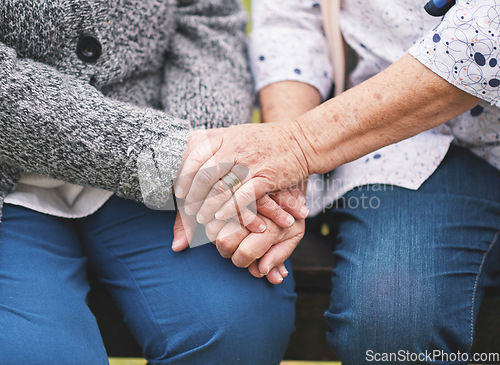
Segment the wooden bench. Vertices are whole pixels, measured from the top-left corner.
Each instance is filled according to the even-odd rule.
[[[292,256],[292,262],[298,296],[297,300],[296,331],[292,336],[284,359],[291,360],[327,360],[331,361],[338,360],[326,341],[326,326],[323,316],[324,311],[328,308],[330,295],[330,274],[334,264],[332,253],[331,239],[320,234],[323,222],[314,219],[309,222],[306,235]],[[109,356],[118,357],[140,357],[142,351],[121,319],[121,315],[110,297],[103,288],[91,278],[92,288],[89,298],[89,303],[98,321]],[[477,325],[476,338],[473,348],[473,352],[480,353],[489,353],[500,352],[500,292],[488,294],[480,311]]]
[[[110,365],[146,365],[146,360],[139,358],[109,358]],[[341,365],[341,362],[331,361],[289,361],[285,360],[280,363],[280,365]]]

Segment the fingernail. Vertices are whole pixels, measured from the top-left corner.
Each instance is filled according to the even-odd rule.
[[[262,224],[259,225],[258,230],[259,233],[262,233],[266,231],[267,227],[266,225],[262,223]]]
[[[289,215],[286,220],[286,223],[289,227],[293,225],[294,221],[295,221],[293,217]]]
[[[300,214],[305,217],[307,217],[309,213],[309,209],[305,206],[303,206],[300,211]]]
[[[175,196],[180,199],[182,199],[184,196],[184,189],[179,187],[177,188],[175,188],[174,193],[175,191]]]
[[[268,266],[267,269],[268,270],[264,273],[261,272],[261,273],[263,276],[267,275],[270,271],[271,270],[271,266]]]
[[[287,276],[289,272],[288,271],[285,267],[280,267],[280,269],[279,270],[282,277],[286,277]]]
[[[281,278],[278,278],[278,280],[280,283],[284,280],[283,277],[279,277]]]
[[[204,224],[207,223],[206,217],[203,215],[199,213],[198,213],[196,218],[198,223],[200,224]]]
[[[218,211],[217,213],[216,211],[215,217],[216,219],[221,220],[225,220],[226,218],[226,217],[223,211]]]
[[[177,240],[174,240],[172,243],[172,250],[174,250],[180,246],[181,242]]]

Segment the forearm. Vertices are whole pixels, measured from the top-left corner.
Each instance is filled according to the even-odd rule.
[[[318,90],[314,87],[306,83],[295,81],[282,81],[265,86],[259,93],[259,98],[262,116],[262,121],[265,123],[269,122],[288,121],[292,120],[320,105],[321,101],[321,96]],[[307,183],[305,179],[299,188],[305,196],[307,188]]]
[[[406,55],[385,70],[361,84],[326,102],[295,120],[294,134],[302,150],[310,174],[327,172],[347,162],[352,161],[380,148],[413,136],[423,131],[437,126],[470,109],[478,103],[478,99],[460,90],[432,72],[410,55]]]
[[[321,97],[317,89],[310,85],[296,81],[283,81],[271,84],[265,87],[260,91],[259,96],[263,123],[271,122],[291,120],[310,110],[319,105],[321,101]]]

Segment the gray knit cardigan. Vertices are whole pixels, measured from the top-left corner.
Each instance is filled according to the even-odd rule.
[[[0,9],[0,208],[6,194],[13,189],[23,172],[34,172],[75,184],[93,186],[113,191],[122,196],[140,201],[144,200],[139,174],[138,159],[142,159],[142,165],[162,170],[152,173],[161,186],[149,187],[150,201],[166,199],[186,144],[189,126],[211,128],[249,121],[252,101],[251,81],[245,53],[245,34],[246,14],[237,0],[3,0]]]

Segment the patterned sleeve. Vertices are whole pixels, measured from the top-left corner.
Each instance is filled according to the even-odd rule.
[[[457,0],[456,4],[449,10],[435,29],[427,34],[408,51],[431,70],[462,90],[499,107],[500,101],[500,1]]]
[[[319,0],[252,0],[252,32],[249,38],[250,63],[255,80],[257,91],[274,82],[289,80],[304,82],[317,88],[323,98],[327,97],[332,84],[331,77],[331,64],[329,60],[327,42],[323,31]]]

